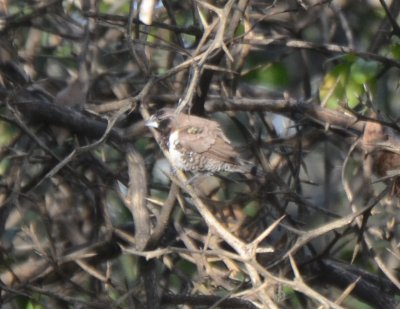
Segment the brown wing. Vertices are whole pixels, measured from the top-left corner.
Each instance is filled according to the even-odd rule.
[[[179,131],[180,144],[188,150],[206,155],[217,160],[234,164],[237,162],[238,152],[233,147],[228,139],[225,135],[217,122],[195,116],[191,116],[182,114],[177,119],[176,127]]]

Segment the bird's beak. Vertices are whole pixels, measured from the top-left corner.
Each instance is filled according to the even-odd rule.
[[[159,126],[159,124],[157,120],[154,116],[151,116],[145,123],[145,124],[147,127],[158,128]]]

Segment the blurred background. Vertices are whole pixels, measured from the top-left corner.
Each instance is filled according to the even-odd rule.
[[[35,1],[4,0],[0,2],[0,265],[1,308],[387,308],[397,308],[400,291],[399,270],[400,258],[398,223],[400,219],[398,177],[400,164],[398,135],[400,46],[399,1],[325,1],[303,0],[271,1],[234,0],[148,1],[55,0]],[[149,131],[144,122],[151,114],[166,106],[217,121],[245,160],[257,166],[263,176],[250,178],[238,174],[195,175],[187,172],[188,183],[173,169],[163,152],[163,132]]]

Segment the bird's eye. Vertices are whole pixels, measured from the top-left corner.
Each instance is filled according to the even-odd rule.
[[[193,135],[201,133],[203,131],[200,128],[196,127],[190,127],[187,129],[187,133],[189,134],[193,134]]]

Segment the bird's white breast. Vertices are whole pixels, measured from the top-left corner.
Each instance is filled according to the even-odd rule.
[[[177,147],[179,147],[179,135],[178,137],[179,132],[175,131],[170,135],[169,140],[169,151],[171,160],[174,164],[176,168],[183,170],[186,170],[186,168],[183,157],[181,151],[177,150]]]

